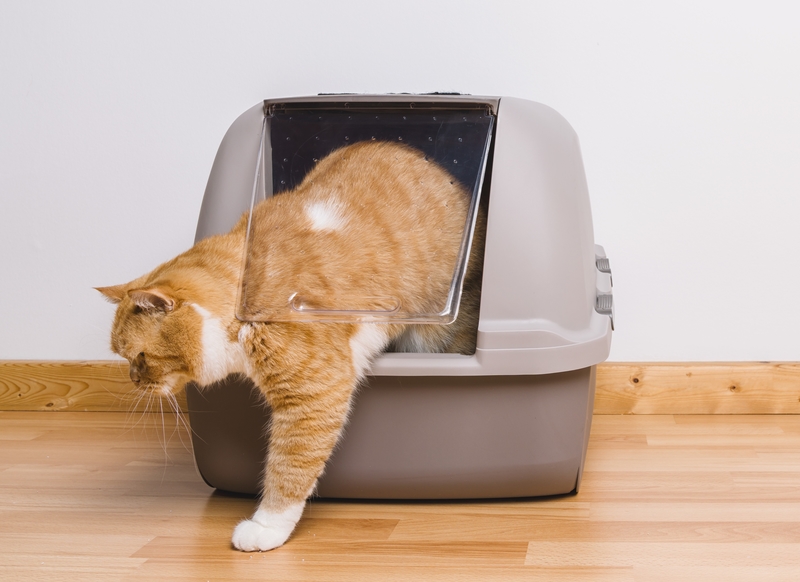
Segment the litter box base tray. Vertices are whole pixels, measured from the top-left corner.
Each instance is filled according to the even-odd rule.
[[[370,376],[356,394],[353,410],[344,434],[328,464],[316,492],[319,497],[359,499],[461,499],[533,497],[577,492],[582,474],[591,422],[595,388],[595,365],[587,368],[553,374],[514,376],[406,377]],[[270,411],[251,381],[232,377],[218,385],[202,390],[188,385],[187,396],[195,457],[199,473],[210,486],[231,492],[258,494],[268,447],[267,429]]]

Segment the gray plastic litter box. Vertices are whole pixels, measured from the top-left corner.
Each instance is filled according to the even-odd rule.
[[[299,182],[317,159],[338,148],[366,139],[399,140],[424,151],[472,189],[487,209],[483,276],[476,351],[473,355],[386,353],[375,360],[366,383],[358,390],[351,418],[318,486],[317,495],[330,498],[433,499],[524,497],[563,494],[578,491],[592,419],[596,365],[608,357],[613,323],[610,268],[602,248],[594,244],[590,204],[578,137],[561,115],[541,104],[516,98],[402,94],[398,95],[331,95],[267,100],[242,114],[226,133],[214,162],[201,209],[196,239],[228,231],[259,196],[271,196]],[[209,485],[226,491],[257,494],[268,445],[266,429],[270,413],[249,380],[233,378],[208,389],[186,388],[198,471]]]

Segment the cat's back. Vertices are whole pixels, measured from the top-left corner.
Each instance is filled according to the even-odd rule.
[[[355,219],[389,215],[397,230],[402,230],[408,226],[400,222],[408,219],[423,223],[435,217],[440,224],[462,223],[468,207],[468,194],[462,185],[421,151],[402,144],[367,141],[336,150],[323,159],[310,172],[292,194],[307,209],[309,204],[319,203],[344,206]]]
[[[318,163],[295,190],[274,196],[255,208],[253,218],[253,237],[248,268],[248,298],[285,305],[286,298],[298,292],[322,305],[336,295],[384,296],[389,292],[402,296],[404,304],[411,309],[429,310],[432,297],[445,293],[452,276],[469,204],[468,192],[457,180],[418,150],[398,144],[383,142],[362,142],[335,151]]]

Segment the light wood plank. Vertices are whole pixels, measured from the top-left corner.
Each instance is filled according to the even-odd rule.
[[[651,542],[562,542],[536,541],[529,544],[526,565],[555,568],[566,567],[598,567],[602,566],[621,568],[630,567],[669,568],[678,563],[684,568],[713,567],[723,565],[730,568],[741,567],[766,567],[778,565],[796,568],[796,572],[800,572],[800,553],[796,543],[666,543],[657,545]]]
[[[800,363],[753,362],[749,363],[605,363],[598,366],[595,414],[603,415],[624,414],[800,414]],[[108,361],[75,362],[37,361],[0,361],[0,410],[53,411],[159,411],[160,401],[141,397],[132,391],[133,387],[127,376],[127,366],[124,362]],[[178,399],[182,410],[186,410],[185,398],[182,392]]]
[[[114,412],[118,411],[141,412],[153,409],[158,412],[159,402],[139,397],[134,391],[128,375],[128,364],[121,361],[0,361],[0,410],[39,411],[85,411]],[[179,396],[179,405],[186,411],[185,397],[182,392]]]
[[[709,363],[605,363],[598,367],[595,414],[800,414],[800,363],[753,362]]]
[[[737,582],[751,582],[755,581],[770,582],[798,582],[798,571],[796,566],[768,566],[764,567],[752,566],[723,566],[699,567],[695,565],[687,566],[680,564],[672,564],[671,566],[662,568],[654,567],[637,567],[633,569],[636,582],[712,581]]]

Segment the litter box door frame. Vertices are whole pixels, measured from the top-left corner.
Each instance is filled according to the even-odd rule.
[[[243,271],[237,299],[236,315],[239,320],[251,322],[284,322],[291,321],[450,324],[456,319],[467,268],[496,121],[494,110],[489,104],[467,102],[439,103],[368,102],[265,102],[248,219]],[[254,277],[261,277],[264,269],[251,266],[250,257],[261,235],[253,218],[256,204],[297,187],[309,171],[325,156],[354,144],[369,141],[398,143],[412,148],[450,173],[471,195],[454,269],[446,295],[437,298],[439,310],[424,312],[408,309],[390,286],[377,293],[347,289],[333,295],[347,297],[346,303],[324,307],[313,307],[303,299],[314,292],[290,281],[281,281],[287,288],[286,296],[276,304],[264,304],[264,298],[248,296],[248,289],[260,287]]]

